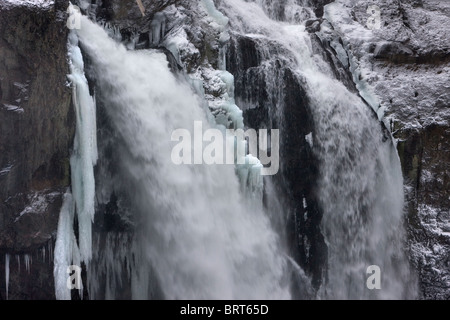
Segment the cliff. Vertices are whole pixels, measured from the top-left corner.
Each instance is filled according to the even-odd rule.
[[[450,227],[449,223],[450,201],[450,104],[449,80],[450,76],[450,5],[447,1],[424,0],[409,1],[403,0],[371,1],[372,11],[366,1],[339,0],[325,7],[325,23],[332,23],[323,33],[329,34],[336,55],[347,61],[360,92],[378,108],[378,115],[385,116],[384,120],[396,140],[405,180],[405,192],[407,199],[407,224],[409,238],[406,246],[414,266],[418,272],[422,299],[449,299],[450,285]],[[369,17],[379,15],[379,26],[370,30],[367,25]]]
[[[5,254],[10,255],[10,274],[9,299],[28,299],[51,298],[53,294],[52,260],[51,253],[52,244],[56,231],[63,192],[70,185],[69,166],[69,153],[73,142],[74,120],[71,104],[71,90],[67,85],[66,75],[68,71],[66,51],[68,30],[65,26],[65,1],[29,1],[20,3],[8,0],[0,2],[0,257],[0,269],[5,270]],[[0,297],[5,298],[5,276],[0,278]],[[26,260],[32,260],[32,274],[26,270]]]

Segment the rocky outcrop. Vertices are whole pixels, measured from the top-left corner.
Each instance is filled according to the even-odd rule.
[[[378,109],[379,116],[385,114],[385,122],[398,142],[398,148],[405,179],[405,191],[407,199],[407,225],[409,237],[408,248],[412,262],[418,273],[422,299],[449,299],[450,285],[450,235],[449,231],[450,193],[450,147],[448,143],[450,128],[450,95],[448,78],[450,78],[450,47],[448,41],[450,37],[450,4],[444,1],[427,0],[413,1],[400,0],[372,1],[370,5],[377,6],[370,11],[368,1],[348,0],[338,0],[325,8],[325,17],[333,26],[335,39],[339,39],[349,59],[354,81],[366,97],[376,96],[380,99],[372,102]],[[368,20],[379,11],[379,28],[368,28]]]
[[[4,270],[5,254],[11,255],[9,299],[30,299],[49,298],[53,296],[53,273],[48,253],[44,263],[41,252],[45,248],[52,247],[57,227],[63,192],[70,185],[69,156],[72,145],[75,122],[71,102],[71,89],[67,85],[66,75],[68,71],[67,56],[67,38],[68,30],[65,26],[66,1],[48,1],[19,3],[10,1],[1,1],[0,6],[0,270]],[[35,258],[28,277],[24,262],[25,255]],[[5,278],[0,276],[0,295],[5,298]],[[18,262],[22,262],[20,272]]]

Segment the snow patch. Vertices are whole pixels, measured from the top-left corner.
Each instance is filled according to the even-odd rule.
[[[10,164],[12,165],[9,165],[1,169],[0,170],[0,177],[4,175],[6,175],[10,172],[14,165]]]
[[[9,104],[3,104],[3,107],[8,111],[12,112],[23,113],[24,111],[24,109],[18,106]]]

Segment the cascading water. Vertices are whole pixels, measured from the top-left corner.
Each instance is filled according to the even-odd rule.
[[[118,160],[115,179],[120,180],[120,193],[124,193],[128,199],[130,216],[134,231],[130,238],[111,237],[104,239],[102,251],[94,250],[94,259],[99,258],[102,262],[92,263],[88,270],[88,286],[94,299],[96,292],[101,292],[98,275],[102,274],[106,279],[105,299],[118,297],[115,289],[122,286],[123,275],[131,281],[131,297],[141,299],[155,297],[156,286],[163,297],[169,299],[255,299],[284,299],[290,297],[287,280],[284,276],[287,263],[278,245],[277,236],[270,227],[269,221],[261,207],[241,195],[238,180],[233,166],[220,165],[212,166],[177,166],[171,162],[171,152],[173,145],[170,140],[173,131],[182,128],[194,132],[194,121],[201,121],[205,129],[209,126],[205,111],[190,88],[177,79],[170,71],[165,55],[154,51],[128,51],[109,37],[103,29],[83,17],[81,27],[77,33],[83,48],[91,61],[99,97],[118,143],[113,151]],[[114,255],[123,259],[114,261]]]
[[[296,282],[306,297],[348,299],[382,298],[391,299],[414,297],[415,291],[402,245],[404,234],[402,223],[403,203],[402,178],[399,161],[393,145],[366,104],[337,80],[321,57],[314,54],[304,21],[314,15],[312,11],[299,5],[299,1],[266,1],[221,0],[218,7],[229,19],[228,31],[232,34],[249,38],[257,44],[258,71],[264,80],[269,110],[269,127],[286,125],[291,119],[282,100],[287,98],[280,83],[290,79],[301,85],[301,90],[306,92],[310,117],[315,126],[300,131],[320,162],[317,199],[324,216],[320,226],[327,246],[328,263],[323,283],[317,292],[313,292],[303,271],[280,244],[287,241],[273,230],[267,211],[283,211],[283,199],[277,199],[276,183],[266,181],[266,193],[269,200],[268,210],[262,208],[260,196],[252,197],[252,192],[262,190],[261,179],[254,179],[259,163],[253,159],[257,167],[216,165],[176,165],[170,160],[173,143],[169,141],[174,130],[182,128],[195,133],[194,123],[199,120],[205,129],[216,126],[209,112],[183,79],[173,76],[163,53],[152,50],[130,51],[110,38],[105,30],[82,16],[80,29],[71,35],[72,81],[78,89],[74,91],[78,125],[74,156],[71,161],[73,178],[72,193],[67,192],[61,213],[55,255],[55,278],[57,298],[70,299],[70,291],[66,289],[67,265],[85,262],[87,269],[87,289],[91,299],[107,298],[226,299],[287,299],[291,297],[291,282]],[[122,225],[114,230],[95,230],[91,240],[91,226],[94,186],[98,206],[104,206],[118,214]],[[89,74],[94,79],[96,96],[103,122],[99,129],[99,164],[94,182],[92,169],[97,157],[95,139],[95,100],[90,97],[77,38],[89,60]],[[382,290],[372,292],[366,288],[367,268],[378,264],[382,273]],[[228,85],[229,101],[219,107],[231,113],[236,111],[231,74],[221,71],[222,79]],[[212,0],[203,0],[204,5],[225,31],[227,19],[216,12]],[[78,240],[72,230],[75,215],[79,224]],[[157,43],[162,31],[158,29],[150,41]],[[277,223],[281,225],[289,223],[283,212]],[[302,201],[304,209],[312,210],[306,196]],[[240,192],[242,184],[253,184],[247,192]],[[227,33],[222,31],[221,42],[227,42]],[[233,121],[243,128],[242,118]],[[302,279],[291,279],[292,268],[297,277]],[[252,91],[257,84],[252,83],[247,89]],[[226,68],[224,61],[219,61],[220,68]],[[307,252],[315,249],[305,244]]]
[[[323,213],[321,228],[328,248],[328,268],[325,282],[318,293],[318,297],[337,299],[368,299],[372,298],[397,299],[415,297],[416,289],[409,268],[409,263],[403,251],[403,242],[405,238],[403,223],[403,183],[400,162],[390,137],[386,137],[380,124],[368,106],[334,77],[321,57],[314,54],[309,35],[305,30],[304,21],[301,14],[292,15],[291,12],[304,13],[307,18],[313,14],[293,0],[280,4],[275,1],[259,1],[228,0],[220,2],[220,9],[230,20],[230,28],[237,36],[250,38],[256,43],[257,55],[261,61],[258,72],[263,74],[253,78],[266,79],[267,97],[280,97],[279,84],[269,85],[276,77],[273,65],[282,62],[292,71],[307,93],[315,129],[308,139],[320,161],[320,178],[318,184],[318,200]],[[370,291],[366,286],[367,268],[372,265],[380,266],[382,275],[381,290]],[[277,98],[274,105],[270,107],[270,116],[283,127],[282,102]]]

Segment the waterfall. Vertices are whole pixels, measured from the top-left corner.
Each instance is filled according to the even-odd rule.
[[[80,267],[82,262],[88,266],[92,256],[92,224],[95,212],[95,190],[94,167],[97,161],[96,110],[94,98],[90,94],[88,84],[84,72],[84,65],[82,53],[78,45],[78,36],[72,31],[69,36],[68,49],[70,61],[70,73],[68,77],[72,84],[73,90],[72,94],[76,117],[76,128],[73,151],[70,159],[72,184],[70,190],[65,195],[59,218],[57,237],[55,247],[54,270],[56,298],[67,300],[71,297],[67,282],[68,275],[67,271],[69,266],[74,265]],[[74,232],[75,218],[78,223],[77,238]]]
[[[104,290],[104,298],[117,298],[124,281],[131,281],[131,298],[142,299],[160,296],[170,299],[285,299],[290,297],[286,276],[286,259],[279,247],[277,234],[273,231],[263,208],[241,194],[234,166],[220,165],[203,166],[175,165],[171,160],[171,135],[174,130],[182,128],[194,133],[194,123],[200,120],[205,130],[211,126],[202,104],[189,86],[170,72],[165,55],[154,50],[130,51],[110,38],[102,28],[83,17],[81,28],[77,32],[81,45],[91,62],[96,84],[96,95],[103,108],[113,136],[114,146],[110,151],[117,161],[111,183],[114,192],[126,198],[129,226],[133,231],[106,235],[98,234],[101,239],[95,246],[93,261],[88,268],[88,287],[94,298]],[[98,196],[102,197],[100,180]],[[105,288],[100,288],[100,277]]]
[[[80,29],[71,32],[69,48],[77,125],[73,154],[71,158],[72,186],[66,193],[60,215],[54,261],[56,298],[70,300],[71,293],[67,286],[67,267],[84,263],[87,272],[86,287],[91,299],[288,299],[293,297],[328,299],[395,299],[415,297],[416,293],[403,247],[405,236],[403,224],[403,184],[400,163],[392,139],[367,104],[338,81],[322,57],[315,53],[304,22],[315,14],[296,0],[218,1],[220,13],[212,0],[200,1],[220,28],[218,74],[225,87],[224,100],[209,108],[202,97],[200,85],[170,71],[166,56],[158,50],[134,50],[135,44],[125,46],[110,37],[118,32],[105,29],[82,16]],[[244,129],[244,119],[238,105],[247,110],[255,109],[252,97],[254,90],[265,99],[267,117],[260,115],[265,127],[282,129],[282,151],[296,153],[291,143],[300,141],[305,144],[301,154],[317,160],[318,176],[305,177],[300,167],[291,171],[292,160],[283,160],[282,176],[265,179],[265,208],[262,204],[263,180],[258,173],[262,166],[258,159],[248,154],[246,165],[177,165],[172,160],[173,132],[180,129],[195,134],[199,122],[204,130],[215,128],[221,133],[230,127]],[[227,70],[227,43],[231,39],[248,39],[254,46],[244,88],[235,86],[234,74]],[[366,285],[368,266],[379,265],[381,272],[381,290],[369,290]],[[162,40],[165,27],[164,15],[156,15],[150,37],[152,45]],[[287,234],[299,224],[301,219],[309,222],[307,235],[290,243]],[[294,179],[305,179],[310,190],[291,190]],[[89,62],[86,68],[95,91],[95,98],[90,95],[82,53]],[[242,52],[234,52],[239,64],[249,63]],[[204,146],[195,137],[188,154],[195,154],[194,146]],[[180,63],[177,48],[169,42],[168,48]],[[283,196],[300,204],[300,208],[290,208]],[[296,246],[302,246],[303,254],[295,255]],[[74,232],[74,221],[78,222],[78,232]],[[225,151],[235,147],[225,144]],[[309,263],[309,270],[301,269]]]
[[[409,263],[404,252],[405,231],[403,224],[403,183],[400,163],[395,147],[370,109],[359,97],[349,91],[331,72],[321,56],[314,54],[309,34],[305,31],[304,20],[300,14],[295,19],[288,13],[295,11],[311,15],[307,8],[302,9],[296,1],[287,1],[283,4],[278,4],[274,1],[259,1],[227,0],[220,2],[220,9],[230,20],[230,28],[234,36],[250,39],[255,45],[259,68],[252,68],[244,75],[245,79],[264,79],[267,96],[276,102],[267,106],[270,119],[282,127],[290,115],[283,114],[282,89],[279,85],[279,64],[288,68],[307,93],[308,107],[312,116],[314,129],[306,138],[320,162],[319,180],[317,184],[318,201],[323,214],[321,228],[328,250],[328,263],[323,285],[317,294],[319,298],[342,299],[398,299],[414,297],[416,293],[409,268]],[[375,264],[381,268],[381,290],[370,291],[366,286],[367,268]],[[241,95],[250,97],[257,84],[249,85]],[[247,98],[247,108],[252,108],[252,102]]]

